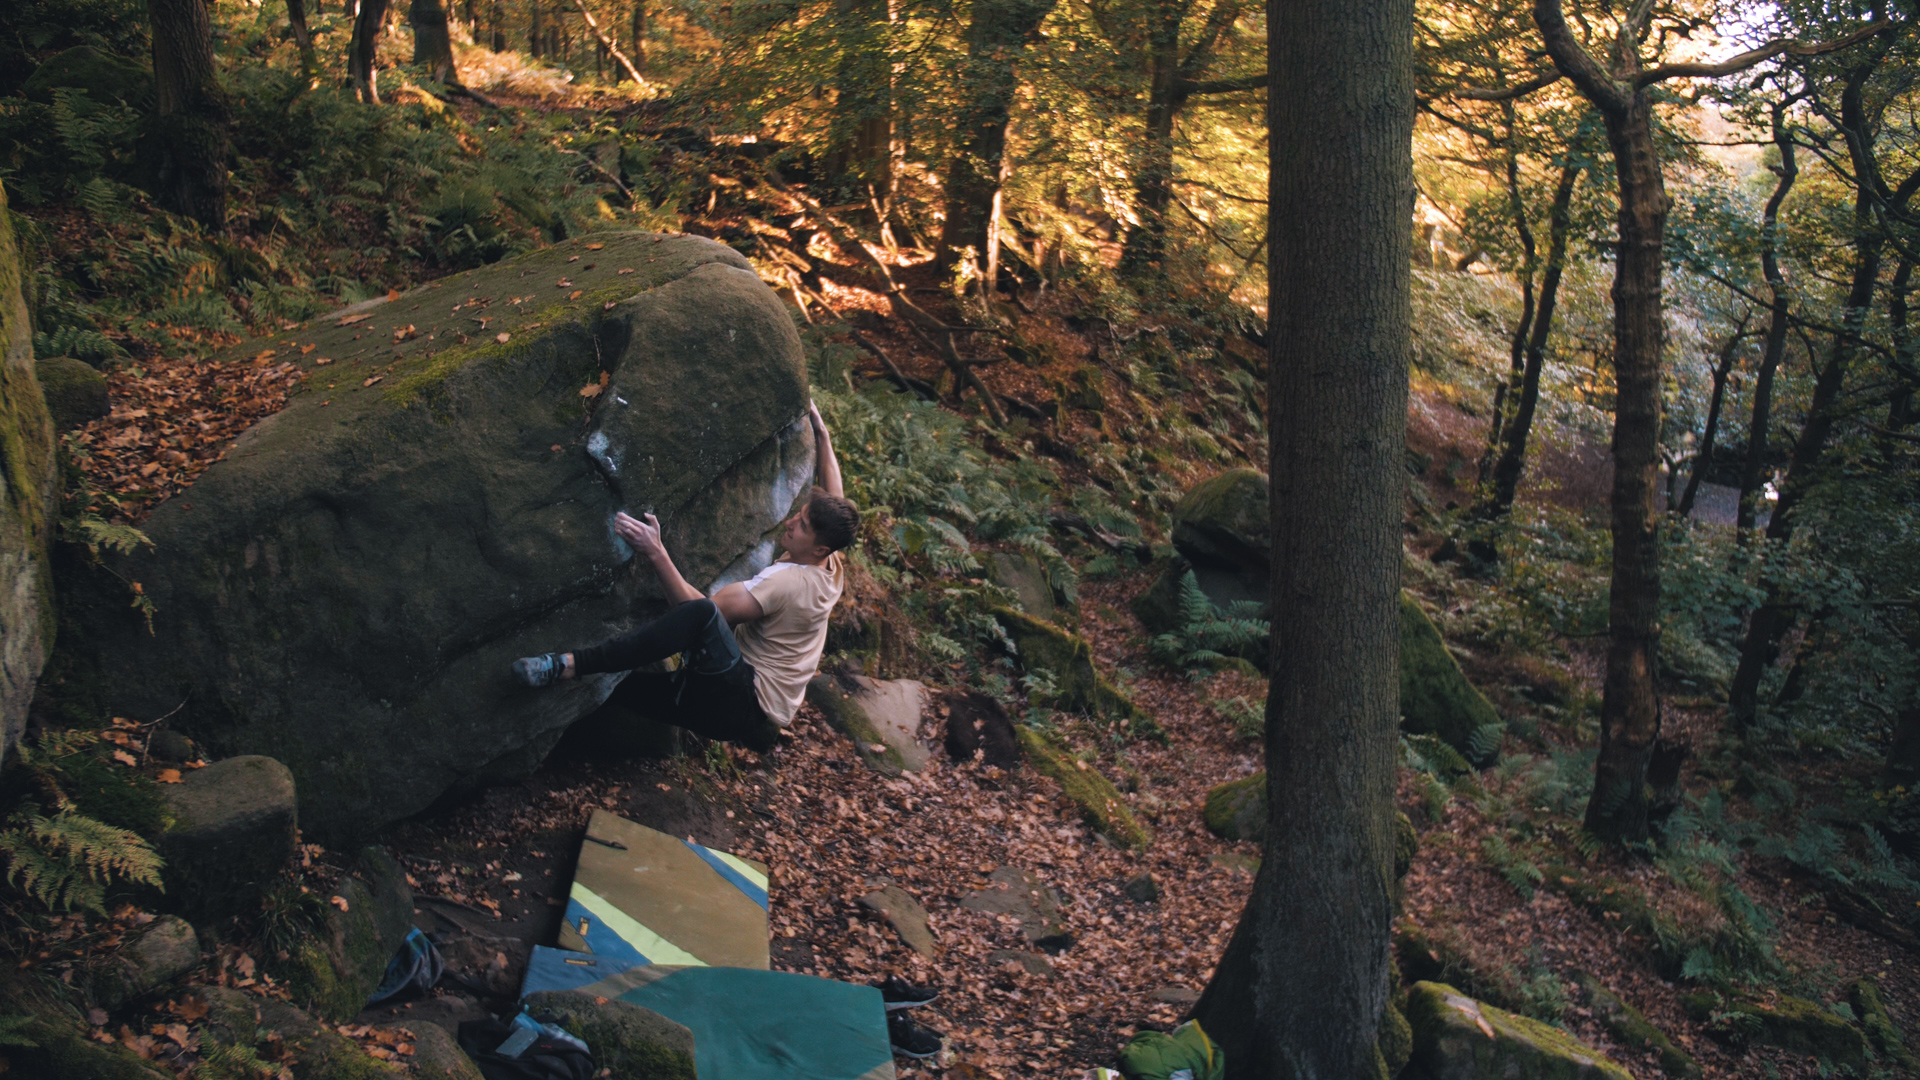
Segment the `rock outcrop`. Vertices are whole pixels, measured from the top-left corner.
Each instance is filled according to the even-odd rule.
[[[330,845],[427,808],[446,793],[530,771],[572,722],[601,704],[619,676],[590,677],[538,692],[518,688],[507,671],[513,657],[591,643],[632,627],[663,608],[654,574],[609,528],[616,510],[656,511],[680,570],[699,587],[749,576],[773,557],[772,532],[808,490],[814,466],[803,350],[786,310],[737,253],[699,237],[612,233],[583,238],[334,314],[238,350],[252,357],[267,345],[300,364],[305,380],[286,409],[252,428],[190,490],[163,503],[143,526],[156,548],[115,560],[116,574],[141,583],[157,608],[152,633],[119,595],[94,597],[79,613],[105,704],[116,715],[152,718],[188,702],[173,724],[218,754],[271,753],[298,779],[301,828]]]
[[[0,762],[22,733],[34,687],[53,642],[55,618],[48,547],[54,519],[56,488],[53,429],[35,371],[31,326],[22,289],[23,269],[4,190],[0,187],[0,478],[0,610]]]
[[[330,901],[320,933],[302,942],[280,969],[295,1000],[322,1019],[343,1024],[361,1011],[385,974],[390,961],[412,928],[413,896],[402,867],[382,848],[370,847],[362,851],[351,875],[342,881]]]
[[[1406,1015],[1412,1034],[1411,1056],[1405,1075],[1431,1080],[1505,1080],[1512,1077],[1526,1077],[1530,1080],[1631,1080],[1631,1073],[1565,1032],[1535,1020],[1509,1013],[1465,996],[1444,983],[1419,982],[1410,987]]]

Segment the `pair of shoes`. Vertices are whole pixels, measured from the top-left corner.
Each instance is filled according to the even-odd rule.
[[[557,680],[564,669],[561,653],[550,653],[516,659],[511,666],[514,677],[525,686],[532,688],[542,688],[550,685]]]
[[[933,1057],[942,1049],[943,1041],[939,1033],[916,1023],[900,1012],[888,1012],[887,1017],[889,1039],[894,1053],[911,1058],[922,1059]]]
[[[897,975],[890,975],[882,981],[871,985],[881,990],[886,1011],[890,1012],[922,1006],[937,998],[939,992],[912,984]]]

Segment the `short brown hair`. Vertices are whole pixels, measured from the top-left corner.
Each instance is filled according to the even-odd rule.
[[[815,488],[807,507],[807,519],[817,541],[833,551],[844,549],[853,542],[860,522],[860,512],[849,500]]]

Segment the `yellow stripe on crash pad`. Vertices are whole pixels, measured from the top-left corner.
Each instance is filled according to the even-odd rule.
[[[706,851],[723,861],[747,879],[757,885],[763,892],[768,891],[769,881],[767,875],[758,869],[751,863],[732,854],[712,848],[705,848]]]
[[[578,902],[597,918],[603,926],[619,936],[654,964],[664,964],[694,966],[708,966],[705,962],[670,942],[634,919],[576,880],[571,890],[571,898]]]

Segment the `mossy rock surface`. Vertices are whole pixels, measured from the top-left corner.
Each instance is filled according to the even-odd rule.
[[[1849,1002],[1869,1042],[1880,1057],[1896,1064],[1910,1074],[1920,1075],[1920,1058],[1906,1045],[1906,1041],[1888,1012],[1878,982],[1870,978],[1861,978],[1849,986]]]
[[[1247,777],[1221,784],[1208,791],[1204,804],[1203,815],[1208,829],[1215,835],[1228,840],[1264,843],[1268,826],[1267,773],[1262,771]]]
[[[614,1080],[695,1080],[695,1038],[690,1029],[651,1010],[617,1000],[599,999],[573,991],[536,993],[528,997],[525,1004],[535,1015],[551,1015],[560,1026],[589,1044],[598,1074]]]
[[[110,405],[107,380],[102,373],[82,361],[68,357],[54,357],[36,360],[36,373],[55,429],[65,430],[83,425],[108,414]]]
[[[1083,820],[1092,828],[1124,846],[1143,850],[1150,842],[1150,835],[1133,815],[1117,788],[1099,771],[1075,758],[1030,727],[1022,725],[1015,728],[1023,750],[1036,770],[1058,781],[1067,795],[1080,809]]]
[[[1633,1074],[1558,1028],[1481,1003],[1442,983],[1417,982],[1409,990],[1407,1012],[1413,1043],[1409,1067],[1428,1080],[1508,1080],[1522,1077],[1532,1080],[1631,1080]]]
[[[30,319],[23,292],[23,267],[4,188],[0,186],[0,486],[0,631],[0,762],[21,735],[36,682],[53,643],[56,625],[49,547],[57,498],[53,426],[36,376]],[[123,585],[117,599],[126,604]]]
[[[309,836],[337,848],[456,792],[529,773],[570,725],[603,702],[618,676],[594,676],[533,692],[509,676],[514,657],[596,643],[652,618],[666,607],[656,576],[610,529],[616,510],[656,511],[679,570],[701,589],[752,575],[774,557],[771,534],[806,494],[815,471],[803,348],[787,310],[736,252],[700,237],[611,232],[581,238],[428,284],[387,302],[360,305],[213,357],[230,361],[271,349],[305,376],[286,408],[249,429],[187,492],[160,505],[143,527],[156,547],[109,561],[120,578],[140,581],[158,610],[151,634],[111,574],[73,606],[111,714],[155,717],[188,702],[171,724],[219,754],[272,753],[298,779],[301,826]]]
[[[44,104],[53,104],[55,90],[61,88],[85,90],[90,101],[98,103],[117,101],[140,108],[150,106],[154,87],[153,72],[148,63],[82,44],[66,50],[46,60],[27,79],[19,92],[22,97]]]
[[[1388,1077],[1398,1076],[1411,1058],[1413,1050],[1413,1035],[1410,1023],[1402,1010],[1390,1003],[1384,1014],[1376,1042],[1376,1047]]]
[[[454,1035],[436,1023],[417,1023],[408,1029],[414,1033],[414,1052],[410,1061],[414,1075],[425,1080],[485,1080],[482,1072],[469,1056],[460,1048]]]
[[[302,943],[282,970],[295,1000],[316,1015],[342,1024],[362,1011],[384,975],[390,961],[412,928],[412,893],[402,868],[384,849],[368,848],[362,852],[351,875],[342,881],[335,895],[345,906],[331,903],[318,934]]]
[[[1701,1075],[1701,1067],[1695,1058],[1682,1049],[1638,1010],[1608,989],[1590,973],[1580,972],[1575,977],[1586,995],[1588,1007],[1612,1035],[1624,1045],[1637,1050],[1651,1051],[1659,1055],[1663,1073],[1676,1080],[1687,1080]]]
[[[1830,1064],[1859,1070],[1864,1068],[1869,1058],[1868,1040],[1862,1030],[1822,1004],[1795,996],[1782,995],[1777,998],[1735,1001],[1729,1008],[1730,1030],[1747,1040],[1814,1057]]]
[[[1411,734],[1435,734],[1459,751],[1470,762],[1481,766],[1497,755],[1503,721],[1489,700],[1471,684],[1447,647],[1439,631],[1415,601],[1403,592],[1401,596],[1401,699],[1402,729]]]
[[[1094,665],[1091,649],[1086,640],[1053,623],[1011,609],[999,608],[992,613],[1017,648],[1016,659],[1023,671],[1045,673],[1054,679],[1054,692],[1038,703],[1060,709],[1126,722],[1135,733],[1158,733],[1158,725],[1123,693],[1098,673]]]
[[[1271,558],[1271,535],[1268,476],[1253,469],[1230,469],[1194,485],[1174,507],[1172,541],[1186,558],[1197,564],[1235,568],[1264,583]]]
[[[297,822],[295,783],[289,770],[273,758],[247,754],[187,772],[181,784],[164,786],[168,823],[156,846],[167,862],[162,874],[168,889],[159,902],[194,919],[217,921],[255,910],[261,896],[294,852]]]

